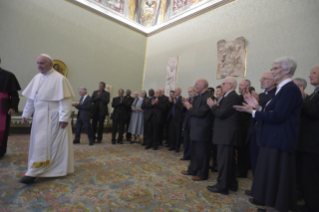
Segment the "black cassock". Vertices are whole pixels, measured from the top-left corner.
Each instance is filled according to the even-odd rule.
[[[18,91],[21,90],[19,83],[16,78],[14,74],[8,71],[4,70],[0,68],[0,102],[1,106],[0,115],[0,158],[3,157],[6,152],[7,146],[7,142],[10,126],[11,117],[12,116],[8,115],[8,111],[11,107],[13,110],[18,111],[19,98]]]

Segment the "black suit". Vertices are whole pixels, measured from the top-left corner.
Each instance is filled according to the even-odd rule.
[[[114,144],[116,141],[115,137],[116,137],[117,130],[119,129],[118,142],[120,143],[123,141],[124,125],[127,121],[129,119],[129,115],[128,108],[131,108],[131,104],[130,103],[126,98],[122,97],[114,97],[112,101],[112,106],[114,109],[112,114],[111,117],[113,123],[112,124],[112,143]]]
[[[108,114],[109,116],[108,109],[108,104],[110,100],[110,94],[104,90],[100,91],[101,90],[97,90],[92,93],[93,108],[93,118],[92,120],[94,139],[96,139],[99,141],[101,141],[103,136],[103,130],[105,118]],[[99,123],[98,135],[96,138],[97,125]],[[100,92],[102,93],[100,99],[98,96],[98,92]]]
[[[169,132],[169,120],[165,119],[163,123],[159,127],[159,144],[161,145],[163,144],[164,134],[165,134],[164,129],[166,129],[166,139],[168,142]],[[159,98],[161,98],[165,107],[163,114],[164,117],[168,117],[168,114],[170,109],[172,105],[169,101],[169,97],[168,97],[164,95],[163,96]]]
[[[144,121],[144,130],[143,143],[145,146],[148,142],[148,139],[150,139],[152,135],[151,131],[152,127],[151,129],[152,121],[151,123],[152,111],[152,99],[155,97],[151,96],[146,98],[145,98],[142,105]]]
[[[166,107],[166,103],[164,98],[160,97],[158,99],[158,103],[151,106],[152,110],[151,122],[150,137],[148,140],[147,146],[148,148],[153,147],[153,149],[157,149],[160,142],[160,138],[159,134],[161,133],[160,128],[161,130],[160,126],[161,126],[164,124],[165,118],[163,115],[165,114]]]
[[[298,152],[300,154],[299,158],[301,175],[301,184],[304,196],[304,198],[307,208],[312,211],[319,211],[319,180],[318,182],[319,176],[319,120],[319,91],[315,92],[317,93],[311,95],[304,101],[303,106],[301,112],[301,126],[299,139]]]
[[[187,172],[192,175],[197,176],[204,180],[208,179],[209,173],[209,168],[210,152],[212,133],[213,116],[207,103],[207,99],[211,97],[210,92],[206,91],[202,94],[198,95],[193,107],[188,110],[190,117],[190,128],[191,150],[191,159],[189,167]]]
[[[127,108],[128,115],[128,119],[125,121],[126,129],[126,139],[129,140],[131,139],[131,133],[128,132],[130,121],[131,116],[132,112],[131,106],[133,103],[135,99],[133,97],[129,96],[126,96],[124,97],[130,106],[131,107]]]
[[[251,114],[245,113],[240,113],[240,125],[241,137],[242,141],[241,142],[242,145],[236,148],[237,150],[237,173],[243,177],[247,177],[247,174],[250,167],[250,144],[248,139],[247,141],[247,136],[250,124],[251,118]],[[244,99],[243,95],[239,95],[239,98],[242,106],[242,103],[246,103]]]
[[[214,122],[214,126],[213,143],[217,145],[218,181],[216,187],[219,189],[224,190],[228,192],[228,188],[238,188],[238,183],[235,174],[235,155],[234,157],[235,146],[239,146],[242,142],[240,129],[239,124],[240,118],[240,114],[232,107],[235,105],[240,105],[241,103],[240,99],[238,95],[235,91],[231,91],[225,95],[221,101],[220,100],[219,106],[215,105],[211,108],[211,110],[215,117]]]
[[[191,143],[190,136],[190,116],[188,110],[185,110],[185,115],[183,128],[184,130],[184,151],[183,158],[189,160],[191,159],[191,154],[190,147]],[[190,104],[192,104],[193,105],[196,99],[196,97],[194,97],[189,99]]]
[[[92,116],[92,99],[88,94],[83,102],[83,96],[80,100],[80,104],[76,107],[78,110],[78,114],[77,118],[76,127],[75,141],[78,142],[80,141],[80,137],[82,126],[84,125],[86,132],[88,136],[89,141],[92,143],[94,142],[92,126],[91,125],[90,120]]]
[[[169,137],[168,135],[169,140],[168,143],[171,149],[176,149],[174,150],[178,152],[180,148],[181,141],[182,127],[184,118],[185,110],[185,109],[181,100],[182,98],[181,96],[177,98],[175,98],[176,102],[176,104],[172,103],[172,106],[168,112],[169,130]]]

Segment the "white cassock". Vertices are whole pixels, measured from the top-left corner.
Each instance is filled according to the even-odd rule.
[[[74,95],[73,90],[68,80],[62,75],[53,69],[45,74],[37,74],[22,93],[26,97],[28,98],[22,117],[29,118],[34,112],[31,133],[28,166],[28,170],[25,175],[33,177],[54,177],[63,176],[74,172],[74,157],[72,139],[72,131],[70,122],[71,108],[72,110],[71,99]],[[68,122],[67,127],[63,129],[59,126],[59,122]]]

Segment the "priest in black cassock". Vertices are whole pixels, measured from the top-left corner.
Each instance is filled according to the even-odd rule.
[[[17,111],[18,111],[19,98],[18,91],[19,90],[21,90],[19,83],[16,78],[14,74],[8,71],[4,70],[0,67],[0,101],[1,99],[0,106],[0,159],[5,155],[7,147],[7,141],[10,127],[11,115]],[[1,63],[1,57],[0,59],[0,65]]]

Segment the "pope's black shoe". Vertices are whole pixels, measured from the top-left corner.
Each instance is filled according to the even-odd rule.
[[[21,183],[28,184],[32,184],[36,178],[36,177],[25,176],[23,177],[18,181]]]
[[[250,198],[249,201],[251,204],[259,206],[265,206],[265,203],[261,202],[260,202],[257,200],[253,198]]]

